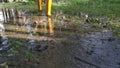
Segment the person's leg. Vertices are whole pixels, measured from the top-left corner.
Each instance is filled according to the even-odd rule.
[[[46,0],[46,12],[47,16],[51,16],[51,12],[52,0]]]
[[[38,10],[42,10],[42,0],[38,0]]]

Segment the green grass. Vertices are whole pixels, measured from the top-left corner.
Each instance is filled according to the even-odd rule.
[[[32,10],[37,9],[37,7],[36,3],[32,2],[28,3],[18,3],[12,2],[14,3],[0,3],[0,7],[5,8],[12,8],[25,9],[34,9]]]
[[[71,15],[80,15],[81,11],[83,13],[94,15],[100,15],[104,16],[102,15],[113,16],[118,17],[120,16],[119,12],[120,12],[119,6],[120,8],[120,0],[71,0],[63,2],[65,1],[63,0],[60,1],[56,3],[57,2],[53,2],[52,7],[52,11],[54,12],[62,10],[63,12],[68,14]],[[37,9],[37,4],[32,2],[33,3],[28,3],[25,5],[21,5],[17,3],[8,3],[4,4],[6,3],[2,3],[1,2],[0,7],[10,7],[21,8],[25,8],[34,9],[32,10]],[[45,8],[45,5],[44,6]]]
[[[66,4],[61,3],[57,4],[53,4],[53,10],[55,6],[57,8],[58,7],[57,11],[58,10],[62,10],[67,13],[68,12],[72,15],[76,15],[81,13],[81,12],[90,14],[94,15],[98,14],[96,15],[102,15],[113,16],[114,15],[118,17],[119,15],[120,17],[119,11],[120,13],[120,8],[119,10],[120,4],[120,0],[97,0],[99,1],[93,0],[70,0],[65,3]]]
[[[77,14],[81,12],[95,15],[97,14],[98,15],[102,15],[113,16],[114,15],[118,17],[120,16],[119,11],[120,13],[120,8],[119,10],[120,4],[120,0],[113,0],[115,1],[110,0],[104,1],[106,0],[96,0],[98,1],[94,0],[95,1],[91,0],[89,1],[87,0],[72,0],[66,4],[68,5],[64,7],[61,6],[61,9],[65,10],[65,12],[71,12],[71,14]]]

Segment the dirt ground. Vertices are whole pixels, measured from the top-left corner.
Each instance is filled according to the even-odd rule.
[[[26,24],[19,24],[11,22],[4,23],[0,24],[5,27],[5,31],[2,31],[1,29],[0,46],[0,68],[120,68],[120,44],[120,40],[115,36],[114,35],[112,31],[107,29],[101,30],[98,28],[94,26],[92,27],[89,25],[85,23],[83,23],[84,25],[69,23],[72,19],[70,20],[63,20],[61,18],[59,22],[58,20],[58,23],[54,20],[51,21],[45,20],[45,22],[41,24],[40,22],[36,27],[36,23],[32,24],[28,23],[30,22],[25,22]],[[79,20],[76,20],[73,22],[77,21],[81,21]],[[44,22],[42,20],[38,20],[41,22],[41,21]]]

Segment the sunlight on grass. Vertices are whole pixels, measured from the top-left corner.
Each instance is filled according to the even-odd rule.
[[[32,9],[36,9],[37,8],[37,4],[35,3],[18,3],[12,2],[14,3],[0,3],[0,7],[5,8],[18,8],[27,9],[25,8]]]
[[[66,1],[66,3],[64,4],[60,3],[59,6],[60,7],[56,10],[62,10],[66,12],[70,12],[70,14],[75,15],[81,12],[86,13],[92,14],[96,15],[94,14],[104,15],[111,16],[112,14],[118,16],[120,16],[119,11],[120,13],[120,8],[119,10],[120,5],[120,1],[118,0],[112,1],[114,0],[109,0],[105,1],[101,0],[100,1],[88,0],[77,0],[73,1],[75,0],[69,0],[71,1]],[[58,4],[53,4],[53,6],[56,6]]]
[[[113,15],[112,16],[114,15],[118,17],[120,16],[119,11],[120,13],[120,8],[119,10],[120,4],[120,0],[113,0],[115,1],[111,0],[98,0],[100,1],[92,0],[68,0],[70,1],[60,0],[62,1],[54,2],[54,0],[52,6],[52,11],[54,12],[62,10],[63,12],[68,13],[71,15],[76,15],[82,13],[80,12],[86,13],[94,15],[93,16],[97,14],[98,15],[105,15],[109,16]],[[21,8],[25,8],[34,9],[32,10],[37,9],[37,4],[33,2],[32,3],[28,3],[24,4],[20,3],[2,3],[1,2],[0,7],[6,7],[10,8],[9,7]],[[45,5],[42,6],[45,7]]]

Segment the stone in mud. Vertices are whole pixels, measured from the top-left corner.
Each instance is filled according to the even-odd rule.
[[[44,46],[38,45],[34,48],[34,51],[41,52],[42,52],[48,49],[48,46]]]

